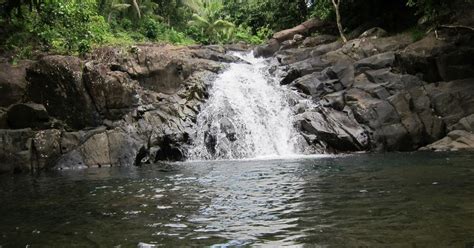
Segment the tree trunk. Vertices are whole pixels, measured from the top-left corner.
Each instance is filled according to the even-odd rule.
[[[141,13],[137,0],[131,0],[133,7],[134,8],[136,13],[138,17],[138,19],[141,19]]]
[[[341,38],[345,44],[347,41],[347,39],[344,34],[343,31],[339,9],[340,1],[342,0],[331,0],[334,6],[336,14],[336,19],[337,25]]]

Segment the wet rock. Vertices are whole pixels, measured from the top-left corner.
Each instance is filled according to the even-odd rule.
[[[379,143],[376,143],[375,149],[379,151],[411,151],[412,149],[411,144],[411,140],[409,136],[408,132],[404,126],[400,123],[396,123],[392,124],[384,125],[376,130],[374,135],[374,139],[379,141]]]
[[[39,170],[51,168],[55,166],[57,161],[61,154],[61,130],[52,129],[50,130],[44,130],[37,132],[33,138],[33,150],[36,160],[35,170]]]
[[[32,139],[35,133],[30,129],[6,130],[2,129],[4,130],[0,130],[0,173],[14,173],[27,172],[32,169],[33,160],[32,145]]]
[[[134,165],[136,166],[140,165],[141,161],[140,156],[146,151],[145,144],[136,134],[131,133],[127,133],[119,129],[115,129],[113,130],[107,131],[109,150],[110,164],[114,166],[130,166]]]
[[[16,104],[12,106],[8,109],[7,116],[7,120],[9,127],[14,129],[33,128],[37,128],[43,126],[49,119],[49,115],[44,106],[40,104],[30,103],[24,103],[20,104]]]
[[[95,167],[128,166],[138,165],[142,161],[138,157],[142,155],[146,141],[142,140],[138,134],[126,132],[119,128],[111,130],[98,129],[89,131],[88,133],[80,132],[65,133],[61,139],[61,145],[64,155],[59,159],[57,167],[63,169]]]
[[[368,140],[366,132],[358,124],[347,117],[344,113],[336,111],[329,112],[325,112],[321,113],[317,112],[307,112],[299,116],[300,121],[300,125],[303,131],[309,134],[316,135],[317,139],[328,144],[333,148],[339,151],[350,151],[363,150],[368,144]]]
[[[224,117],[224,118],[221,119],[219,123],[220,123],[220,129],[226,136],[228,140],[232,142],[235,141],[236,141],[236,137],[237,133],[236,133],[234,124],[231,122],[229,118]]]
[[[110,152],[108,141],[107,132],[96,134],[91,137],[80,146],[78,150],[82,156],[84,161],[84,165],[88,167],[94,167],[111,166],[111,161],[109,156]]]
[[[64,132],[61,137],[60,148],[61,146],[61,154],[65,154],[73,150],[86,140],[84,131],[79,131],[81,132]]]
[[[270,39],[266,44],[259,46],[255,47],[253,51],[254,56],[257,57],[269,57],[271,56],[280,49],[280,43],[278,40],[274,39]]]
[[[184,153],[180,146],[172,140],[169,136],[165,136],[163,140],[158,148],[154,162],[163,161],[182,161],[186,158],[185,157]]]

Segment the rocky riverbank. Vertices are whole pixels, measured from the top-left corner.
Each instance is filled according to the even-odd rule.
[[[159,45],[141,45],[126,49],[112,48],[100,49],[84,58],[54,55],[45,56],[35,61],[20,61],[16,66],[6,62],[1,64],[0,80],[0,173],[35,171],[54,168],[58,169],[137,165],[164,160],[183,160],[195,130],[196,117],[208,96],[209,82],[230,63],[241,60],[226,53],[230,49],[219,46],[176,47]],[[278,35],[267,44],[254,49],[255,54],[270,57],[271,72],[279,78],[282,86],[293,89],[290,101],[295,114],[295,125],[310,148],[305,151],[315,153],[331,153],[361,151],[412,151],[420,149],[441,150],[474,149],[474,61],[474,34],[469,31],[447,28],[416,42],[407,33],[388,37],[385,31],[377,28],[371,29],[344,44],[331,34],[305,37],[309,31],[304,25]],[[313,23],[310,28],[319,26]]]
[[[387,31],[374,27],[343,45],[335,36],[325,35],[303,38],[304,30],[295,33],[292,40],[281,41],[274,37],[268,44],[254,49],[257,55],[274,57],[274,73],[281,78],[281,84],[293,88],[298,94],[293,101],[295,111],[298,112],[296,124],[309,144],[318,152],[385,151],[450,150],[473,149],[474,145],[474,71],[474,33],[468,30],[447,28],[433,32],[417,42],[413,42],[410,34],[401,34],[387,37]],[[300,103],[301,98],[311,99],[316,106],[308,106]]]
[[[42,57],[37,61],[22,61],[16,65],[2,62],[0,76],[0,167],[0,172],[14,172],[35,171],[51,168],[76,168],[133,165],[161,160],[184,160],[182,145],[187,143],[201,105],[207,97],[208,84],[229,62],[238,62],[238,58],[226,54],[225,48],[216,46],[200,47],[178,47],[155,45],[141,45],[129,49],[105,48],[96,51],[85,58],[55,55]]]

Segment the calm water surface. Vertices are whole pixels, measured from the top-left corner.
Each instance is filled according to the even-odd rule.
[[[373,155],[364,154],[345,156],[293,159],[289,160],[198,162],[179,163],[172,166],[155,165],[136,168],[109,168],[52,172],[34,176],[0,176],[0,247],[136,247],[141,243],[163,246],[275,246],[298,245],[316,247],[471,247],[474,243],[474,153],[393,153]]]

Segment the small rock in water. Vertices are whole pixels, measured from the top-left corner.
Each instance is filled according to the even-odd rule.
[[[361,190],[358,192],[363,193],[368,193],[368,190]]]
[[[440,183],[438,182],[433,182],[432,185],[438,185]]]

